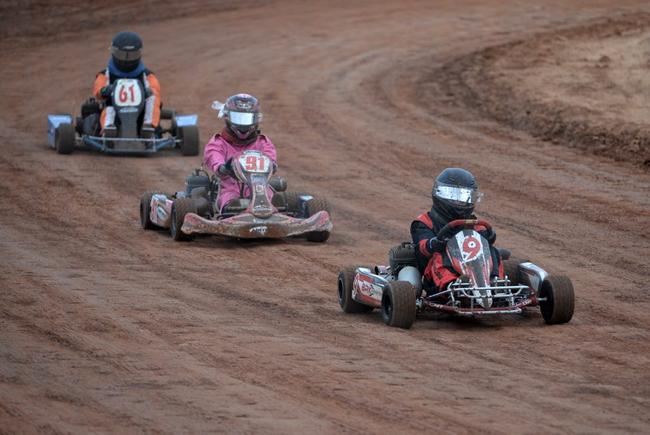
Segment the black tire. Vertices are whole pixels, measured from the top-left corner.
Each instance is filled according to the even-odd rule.
[[[395,246],[390,249],[388,254],[389,262],[392,271],[394,272],[398,271],[401,267],[408,266],[418,267],[417,260],[415,256],[415,249],[413,244],[409,243],[402,243],[402,244]]]
[[[58,154],[70,154],[73,152],[75,143],[75,131],[72,125],[68,123],[63,123],[58,126],[56,130],[55,143],[55,148]]]
[[[302,210],[301,209],[301,204],[300,197],[304,194],[297,192],[284,192],[286,203],[287,209],[286,211],[291,213],[300,214]]]
[[[142,196],[140,200],[140,223],[142,228],[146,230],[150,230],[156,228],[155,224],[151,221],[150,217],[151,207],[151,202],[152,196],[159,192],[145,192]]]
[[[573,286],[569,278],[565,276],[559,276],[549,275],[542,283],[539,294],[539,298],[547,298],[539,303],[542,316],[547,324],[560,324],[570,322],[574,312],[575,299]]]
[[[307,202],[306,207],[306,217],[310,217],[316,214],[321,211],[327,211],[329,214],[329,206],[326,200],[313,198]],[[307,240],[313,242],[321,243],[326,241],[329,239],[330,233],[329,231],[312,231],[306,235]]]
[[[504,273],[508,277],[510,281],[510,285],[517,285],[521,284],[521,277],[519,267],[520,261],[514,260],[503,260]]]
[[[339,274],[338,281],[338,298],[340,306],[345,313],[367,313],[373,310],[373,307],[359,303],[352,299],[352,293],[353,283],[357,267],[359,266],[345,267]]]
[[[416,316],[416,300],[414,288],[410,283],[403,281],[391,281],[384,289],[382,297],[382,318],[387,325],[404,329],[409,329],[412,325]]]
[[[188,241],[193,239],[193,235],[184,234],[181,230],[186,213],[196,213],[196,208],[194,202],[191,198],[178,198],[173,203],[171,213],[170,236],[176,241]]]
[[[198,155],[199,151],[199,132],[197,126],[184,126],[179,129],[179,134],[181,139],[180,146],[181,151],[182,155],[187,156],[194,156]]]

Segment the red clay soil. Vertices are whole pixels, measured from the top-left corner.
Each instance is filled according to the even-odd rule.
[[[439,83],[448,95],[453,95],[457,104],[478,109],[482,114],[546,140],[575,147],[622,161],[629,161],[650,170],[650,127],[648,121],[650,94],[650,33],[650,13],[633,13],[622,17],[602,19],[562,31],[545,32],[526,39],[487,48],[455,60],[434,71],[427,81]]]
[[[476,106],[494,97],[482,94],[472,106],[449,74],[431,74],[484,50],[613,19],[650,12],[642,0],[544,1],[501,0],[447,1],[287,1],[237,3],[180,2],[188,7],[176,20],[160,2],[119,3],[114,16],[99,6],[100,20],[75,9],[78,2],[56,2],[72,11],[59,17],[41,2],[28,2],[26,11],[16,12],[21,2],[0,3],[4,36],[0,43],[0,141],[0,433],[139,432],[190,433],[221,432],[250,433],[641,433],[650,428],[649,236],[650,174],[636,162],[622,162],[571,147],[572,139],[557,135],[555,143],[538,139]],[[216,238],[200,238],[190,243],[173,242],[166,233],[139,229],[138,200],[144,190],[180,190],[184,177],[200,160],[170,152],[143,158],[110,157],[82,151],[63,157],[46,148],[45,115],[49,112],[77,112],[106,56],[112,34],[127,27],[143,34],[146,62],[161,79],[165,104],[182,112],[199,111],[203,141],[222,126],[209,104],[241,90],[260,96],[265,112],[264,130],[279,148],[280,169],[292,188],[329,198],[336,228],[325,246],[302,241],[240,243]],[[498,229],[498,243],[556,273],[570,275],[576,290],[576,314],[569,325],[546,327],[536,310],[521,317],[483,320],[421,319],[408,331],[384,327],[379,314],[345,315],[336,301],[336,277],[341,266],[385,262],[388,247],[408,238],[409,221],[430,205],[429,192],[434,174],[454,164],[475,172],[486,195],[478,212]]]

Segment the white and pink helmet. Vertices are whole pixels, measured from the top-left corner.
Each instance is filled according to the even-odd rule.
[[[219,115],[224,118],[227,126],[231,133],[241,140],[249,140],[257,136],[259,129],[259,124],[262,119],[261,107],[258,99],[248,94],[236,94],[228,98],[221,108]]]

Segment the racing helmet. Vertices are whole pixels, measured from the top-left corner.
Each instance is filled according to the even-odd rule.
[[[446,168],[436,178],[432,191],[433,208],[445,217],[449,219],[468,219],[472,217],[476,204],[480,201],[482,194],[479,190],[475,177],[467,170],[460,168]]]
[[[125,72],[130,72],[137,68],[140,63],[143,44],[141,39],[137,33],[125,31],[124,32],[120,32],[113,38],[110,50],[113,61],[116,67]]]
[[[222,111],[228,130],[238,139],[242,141],[254,140],[257,136],[259,132],[259,124],[262,118],[261,107],[258,99],[248,94],[236,94],[228,98],[224,104]]]

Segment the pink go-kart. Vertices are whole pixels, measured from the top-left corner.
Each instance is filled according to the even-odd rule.
[[[144,229],[168,228],[173,240],[190,240],[196,234],[212,234],[244,239],[261,238],[281,238],[304,236],[307,240],[315,242],[326,242],[333,227],[327,202],[309,195],[292,192],[286,192],[287,184],[283,177],[273,176],[273,167],[271,159],[260,151],[246,151],[233,160],[232,168],[235,176],[242,186],[248,186],[251,193],[249,197],[241,197],[229,203],[220,212],[216,205],[219,192],[219,178],[199,169],[186,178],[186,190],[172,195],[155,192],[148,192],[143,195],[140,204],[140,214],[141,224]],[[270,186],[274,193],[271,201],[267,191]]]

